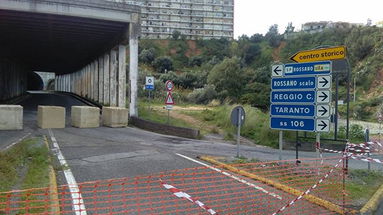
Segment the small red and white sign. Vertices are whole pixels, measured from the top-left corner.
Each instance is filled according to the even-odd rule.
[[[166,80],[165,86],[167,90],[168,91],[173,91],[174,87],[174,83],[170,80],[168,80],[167,82]]]
[[[168,92],[167,95],[165,102],[165,105],[174,105],[175,104],[174,101],[173,97],[171,92]]]

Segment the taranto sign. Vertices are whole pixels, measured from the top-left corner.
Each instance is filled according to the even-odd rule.
[[[301,51],[292,56],[290,59],[296,62],[301,63],[319,61],[343,59],[346,57],[346,47],[344,46],[336,46],[338,47],[333,47],[320,49],[312,50]]]

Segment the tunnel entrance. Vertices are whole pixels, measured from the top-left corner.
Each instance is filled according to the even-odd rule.
[[[41,76],[34,72],[31,72],[27,73],[27,90],[30,91],[39,91],[44,89],[44,83],[41,77]]]
[[[138,39],[140,31],[140,7],[123,1],[116,1],[94,0],[90,1],[68,0],[46,0],[42,1],[28,0],[1,0],[0,8],[0,84],[5,81],[11,86],[0,92],[0,98],[10,98],[21,95],[27,90],[44,90],[44,81],[32,71],[47,71],[55,73],[55,81],[50,83],[51,88],[54,85],[56,91],[70,92],[108,106],[126,107],[126,63],[127,48],[129,48],[130,65],[130,104],[131,114],[135,115],[137,111],[138,45]],[[20,64],[24,69],[9,82],[8,74],[12,74],[8,65],[1,66],[2,59],[9,59]],[[22,81],[19,77],[23,76],[29,80]]]

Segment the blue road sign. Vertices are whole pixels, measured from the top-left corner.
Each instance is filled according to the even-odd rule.
[[[330,61],[319,61],[319,62],[299,63],[286,64],[285,67],[285,76],[308,75],[326,74],[330,74],[332,71],[332,65]]]
[[[314,103],[316,98],[316,91],[272,91],[271,96],[271,103]]]
[[[154,90],[154,85],[145,85],[145,89],[148,90]]]
[[[272,104],[271,107],[271,115],[276,116],[274,115],[285,116],[289,116],[310,117],[314,117],[316,113],[315,110],[315,106],[313,105],[278,105]]]
[[[271,117],[270,127],[273,129],[285,130],[304,131],[315,131],[315,120],[313,119],[299,119],[289,118],[275,117]]]
[[[315,89],[316,87],[316,77],[298,77],[294,78],[273,78],[272,81],[272,87],[271,85],[272,90],[279,89],[279,90],[284,89]]]

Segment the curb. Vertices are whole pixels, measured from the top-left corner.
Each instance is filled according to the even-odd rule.
[[[271,186],[275,187],[275,188],[296,196],[300,196],[302,193],[302,191],[296,189],[282,184],[263,177],[248,172],[237,168],[227,164],[222,163],[209,156],[201,156],[200,159],[211,163],[220,167],[249,178],[260,181]],[[303,198],[312,203],[323,207],[334,212],[341,214],[355,214],[358,212],[353,210],[346,211],[342,208],[341,207],[326,200],[324,200],[318,197],[308,194],[303,197]]]
[[[374,213],[378,208],[381,201],[382,203],[383,199],[383,183],[370,199],[363,207],[360,211],[361,215],[367,215],[374,214]]]
[[[50,212],[54,214],[60,214],[59,200],[58,195],[58,189],[56,175],[54,169],[52,165],[49,165],[49,192],[51,204],[50,205],[51,210]],[[50,148],[49,147],[48,141],[46,136],[44,134],[44,141],[49,151]],[[50,158],[49,158],[50,160],[52,159]]]

